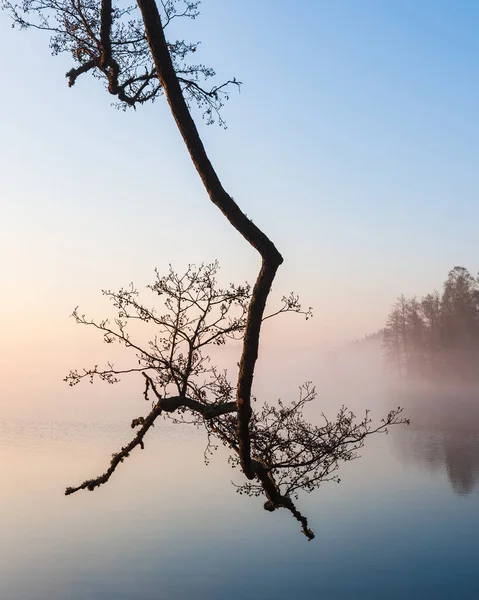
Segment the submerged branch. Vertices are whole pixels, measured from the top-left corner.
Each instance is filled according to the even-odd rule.
[[[77,487],[68,487],[65,491],[65,495],[69,495],[83,489],[87,489],[91,491],[108,481],[120,463],[122,463],[137,446],[144,450],[144,445],[143,438],[152,426],[153,427],[156,420],[163,412],[171,413],[176,411],[181,408],[186,408],[201,415],[206,420],[216,418],[227,413],[235,412],[236,406],[234,402],[227,402],[215,404],[203,404],[191,398],[179,396],[164,398],[159,394],[153,381],[146,373],[143,373],[146,381],[144,395],[148,399],[148,390],[151,388],[155,395],[157,400],[147,417],[135,419],[132,423],[132,428],[141,423],[141,427],[131,442],[122,448],[120,452],[113,454],[109,467],[106,472],[96,478],[85,481]]]

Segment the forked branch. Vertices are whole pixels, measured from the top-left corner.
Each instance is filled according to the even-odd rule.
[[[224,124],[219,112],[229,87],[241,84],[234,78],[221,85],[209,87],[204,83],[216,73],[202,64],[189,64],[188,59],[197,49],[199,43],[165,39],[165,28],[177,17],[196,18],[199,2],[192,0],[137,0],[137,5],[121,5],[114,0],[23,0],[20,5],[11,0],[0,0],[20,28],[32,27],[50,32],[52,53],[69,52],[75,64],[67,74],[69,86],[73,86],[79,77],[88,72],[105,81],[109,92],[125,106],[138,106],[164,93],[182,138],[209,197],[231,224],[260,255],[261,265],[252,290],[246,285],[217,290],[214,279],[215,266],[190,270],[181,279],[173,273],[158,279],[150,289],[165,298],[166,314],[160,314],[138,302],[135,288],[106,293],[118,311],[114,320],[97,322],[74,312],[77,322],[101,330],[105,343],[120,343],[136,353],[136,364],[132,367],[117,370],[111,362],[106,369],[93,368],[70,372],[66,379],[72,386],[85,378],[117,383],[123,374],[141,372],[146,381],[145,398],[150,390],[156,396],[150,413],[133,421],[132,427],[140,427],[131,442],[114,455],[105,474],[66,490],[67,495],[81,489],[94,489],[108,480],[118,466],[134,448],[144,446],[143,438],[162,413],[181,421],[186,412],[195,424],[203,424],[208,434],[216,436],[233,452],[233,463],[240,466],[247,479],[240,492],[266,495],[265,509],[287,508],[300,523],[308,540],[314,537],[305,517],[297,510],[293,502],[298,490],[310,491],[329,478],[333,478],[340,462],[354,459],[368,434],[383,432],[388,425],[403,423],[399,409],[391,412],[379,427],[373,428],[367,413],[361,422],[343,408],[333,422],[325,418],[322,426],[309,425],[302,417],[302,407],[315,397],[314,387],[302,386],[299,400],[287,405],[269,406],[264,403],[261,411],[252,411],[252,389],[262,325],[266,320],[286,312],[295,312],[310,318],[312,309],[303,311],[295,295],[283,297],[283,306],[265,316],[266,304],[278,269],[284,260],[271,239],[250,220],[224,188],[207,154],[190,111],[192,105],[197,103],[208,123],[215,119]],[[243,340],[236,385],[229,382],[226,372],[211,364],[205,348],[239,339]],[[157,332],[146,346],[134,340],[127,329],[131,322],[149,323]]]

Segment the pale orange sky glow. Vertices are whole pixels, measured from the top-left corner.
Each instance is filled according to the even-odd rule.
[[[204,39],[198,57],[216,66],[220,77],[236,76],[245,83],[223,108],[229,128],[207,127],[195,113],[207,149],[226,188],[247,213],[271,237],[285,258],[272,291],[271,304],[290,291],[299,293],[305,305],[314,307],[314,318],[306,323],[289,316],[264,331],[263,347],[320,356],[324,349],[378,331],[397,295],[420,296],[439,286],[448,270],[459,263],[476,273],[479,252],[477,188],[479,139],[477,53],[471,47],[478,38],[469,26],[475,19],[431,20],[427,10],[412,27],[406,13],[399,19],[380,9],[352,7],[345,13],[339,6],[319,3],[312,16],[300,14],[294,24],[300,41],[301,69],[292,56],[277,53],[292,26],[284,14],[257,9],[251,36],[239,36],[239,22],[252,29],[246,5],[214,3],[203,6],[204,17],[195,22],[195,36]],[[99,290],[119,287],[133,281],[141,290],[152,279],[154,266],[164,272],[170,262],[179,271],[189,263],[220,261],[225,282],[253,282],[260,260],[207,199],[164,100],[135,111],[116,111],[96,80],[85,78],[69,90],[63,76],[70,65],[64,55],[52,59],[45,39],[11,30],[6,15],[2,15],[0,67],[14,93],[1,96],[0,160],[3,167],[0,228],[1,286],[0,390],[2,406],[16,406],[21,393],[69,396],[61,378],[69,368],[102,359],[98,338],[77,328],[68,316],[78,303],[87,314],[106,315]],[[442,27],[447,24],[452,41],[444,48]],[[280,88],[288,71],[288,93]]]

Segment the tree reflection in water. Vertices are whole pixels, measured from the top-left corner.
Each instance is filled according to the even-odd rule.
[[[460,495],[467,495],[479,487],[479,390],[455,388],[441,393],[425,390],[399,394],[407,415],[411,420],[411,427],[395,436],[396,446],[402,460],[407,463],[413,462],[426,468],[431,472],[444,471],[453,490]]]

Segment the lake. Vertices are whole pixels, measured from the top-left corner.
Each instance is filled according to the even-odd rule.
[[[269,513],[262,509],[262,500],[238,496],[230,482],[239,474],[229,469],[221,450],[207,467],[203,462],[204,440],[201,433],[163,422],[150,433],[144,451],[137,450],[117,471],[108,484],[93,492],[81,492],[65,498],[63,488],[105,471],[110,455],[132,436],[127,421],[47,421],[12,418],[0,419],[1,532],[0,591],[1,600],[77,600],[276,599],[304,598],[345,599],[477,599],[479,595],[479,429],[476,398],[451,396],[444,401],[411,399],[413,424],[368,440],[362,458],[341,468],[341,484],[326,483],[319,491],[301,498],[298,504],[316,534],[316,539],[307,543],[295,520],[285,511]]]

